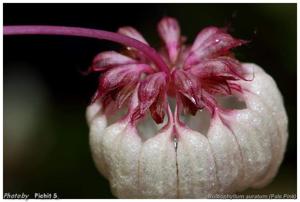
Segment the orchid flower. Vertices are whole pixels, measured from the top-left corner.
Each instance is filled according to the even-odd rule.
[[[93,60],[88,72],[100,73],[98,87],[87,110],[86,115],[90,131],[90,144],[93,157],[97,168],[102,175],[109,180],[113,194],[120,198],[205,198],[222,193],[237,193],[250,187],[259,188],[269,184],[276,174],[283,159],[288,136],[287,127],[287,117],[282,97],[273,79],[260,67],[254,64],[239,62],[232,53],[232,49],[247,43],[247,41],[234,38],[223,29],[211,26],[200,31],[192,45],[185,44],[185,37],[181,35],[180,27],[175,18],[165,17],[158,24],[158,33],[164,45],[158,50],[154,50],[140,33],[133,27],[122,27],[115,33],[99,30],[69,27],[49,26],[4,26],[4,35],[37,34],[80,36],[108,40],[123,44],[127,49],[121,52],[111,51],[100,52]],[[206,133],[189,127],[190,123],[201,125],[205,121],[196,114],[207,111],[210,122]],[[245,103],[243,108],[238,108],[234,102],[226,101],[234,107],[226,108],[219,99],[233,96]],[[143,121],[156,123],[150,127],[142,125]],[[151,131],[159,129],[154,135]],[[119,118],[113,119],[119,114]]]

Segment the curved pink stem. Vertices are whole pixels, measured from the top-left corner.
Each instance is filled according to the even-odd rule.
[[[59,26],[31,25],[19,25],[15,26],[4,26],[3,31],[4,35],[57,35],[76,36],[108,40],[122,44],[126,46],[132,47],[137,49],[144,53],[147,58],[153,61],[156,66],[162,71],[163,71],[169,75],[170,71],[168,67],[162,59],[154,49],[143,43],[139,41],[129,37],[119,34],[111,32],[106,31],[87,28],[71,27]]]

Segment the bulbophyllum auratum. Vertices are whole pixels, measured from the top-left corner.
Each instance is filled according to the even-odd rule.
[[[155,51],[138,31],[131,27],[122,27],[115,33],[99,30],[69,27],[51,26],[4,26],[4,34],[9,35],[31,34],[64,35],[88,37],[113,41],[125,45],[126,49],[121,52],[109,51],[98,53],[87,72],[100,72],[99,85],[86,114],[87,120],[90,130],[90,146],[95,163],[100,173],[109,180],[113,194],[120,198],[204,198],[214,194],[239,192],[249,187],[258,188],[265,186],[274,178],[283,159],[288,136],[287,127],[287,118],[281,95],[273,79],[260,67],[254,64],[239,62],[230,50],[248,42],[234,38],[224,30],[216,27],[208,27],[200,31],[192,45],[185,44],[185,37],[181,35],[179,24],[174,18],[166,17],[158,23],[158,31],[163,43],[161,49]]]

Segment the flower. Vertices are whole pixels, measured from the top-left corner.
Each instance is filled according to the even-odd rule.
[[[287,117],[283,104],[282,97],[273,79],[257,65],[248,63],[240,63],[230,52],[232,48],[245,44],[246,41],[234,38],[223,30],[216,27],[207,27],[200,32],[191,46],[184,44],[184,37],[180,35],[180,28],[178,23],[174,18],[165,17],[158,24],[158,32],[164,44],[159,51],[161,57],[170,69],[166,72],[163,71],[137,48],[128,48],[122,53],[110,51],[101,53],[95,57],[90,71],[103,71],[100,77],[98,90],[94,100],[87,109],[87,118],[90,129],[90,143],[92,152],[97,168],[109,181],[114,195],[120,198],[204,198],[214,194],[223,193],[235,193],[250,187],[259,188],[268,184],[276,174],[283,159],[288,135],[287,128]],[[190,128],[188,116],[196,114],[203,110],[209,112],[210,122],[207,133]],[[138,129],[139,124],[146,118],[148,111],[156,123],[155,127],[163,125],[157,133],[145,139]],[[224,108],[217,97],[225,97],[232,95],[242,100],[245,104],[245,108]],[[122,27],[117,32],[140,41],[145,45],[149,44],[139,32],[131,27]],[[126,114],[109,125],[109,119],[122,108],[129,106]],[[192,121],[200,126],[202,120],[196,117]],[[144,127],[142,132],[149,133],[149,127]],[[172,99],[176,101],[176,106],[172,107]]]
[[[186,45],[178,23],[174,18],[165,17],[158,24],[158,31],[164,45],[158,51],[154,50],[139,32],[131,27],[121,27],[117,33],[84,28],[56,26],[32,26],[28,25],[4,26],[4,35],[14,35],[41,34],[77,36],[108,40],[123,44],[127,48],[122,52],[108,51],[97,54],[87,72],[101,72],[98,88],[85,114],[90,128],[90,143],[93,157],[98,170],[109,180],[112,191],[118,198],[205,198],[221,193],[233,193],[241,191],[249,187],[258,188],[265,186],[274,178],[283,159],[288,136],[287,125],[288,121],[281,94],[272,78],[260,67],[254,64],[242,63],[235,59],[231,49],[247,43],[247,41],[234,38],[224,30],[216,27],[208,27],[200,31],[192,45]],[[152,120],[147,117],[149,113],[156,124],[151,125]],[[226,99],[234,96],[237,100]]]

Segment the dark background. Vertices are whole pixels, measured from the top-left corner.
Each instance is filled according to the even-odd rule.
[[[121,46],[109,42],[83,38],[54,36],[10,36],[4,38],[4,193],[32,193],[37,192],[57,193],[60,198],[112,198],[108,182],[97,172],[90,154],[88,142],[88,129],[85,118],[85,109],[97,86],[97,75],[84,76],[80,74],[80,70],[86,70],[94,56],[99,52],[113,49],[118,50]],[[263,67],[275,80],[283,95],[289,119],[289,137],[288,146],[284,161],[277,176],[271,184],[260,190],[248,190],[243,193],[266,194],[270,193],[281,194],[296,194],[296,113],[297,109],[296,100],[296,4],[4,4],[4,25],[34,24],[76,26],[116,31],[119,26],[131,25],[137,28],[154,47],[158,47],[160,43],[156,30],[156,23],[164,16],[168,15],[177,18],[181,25],[182,33],[188,37],[188,42],[191,43],[199,31],[206,26],[210,25],[225,26],[231,25],[231,33],[237,37],[251,40],[250,44],[236,50],[236,56],[242,61],[255,63]]]

